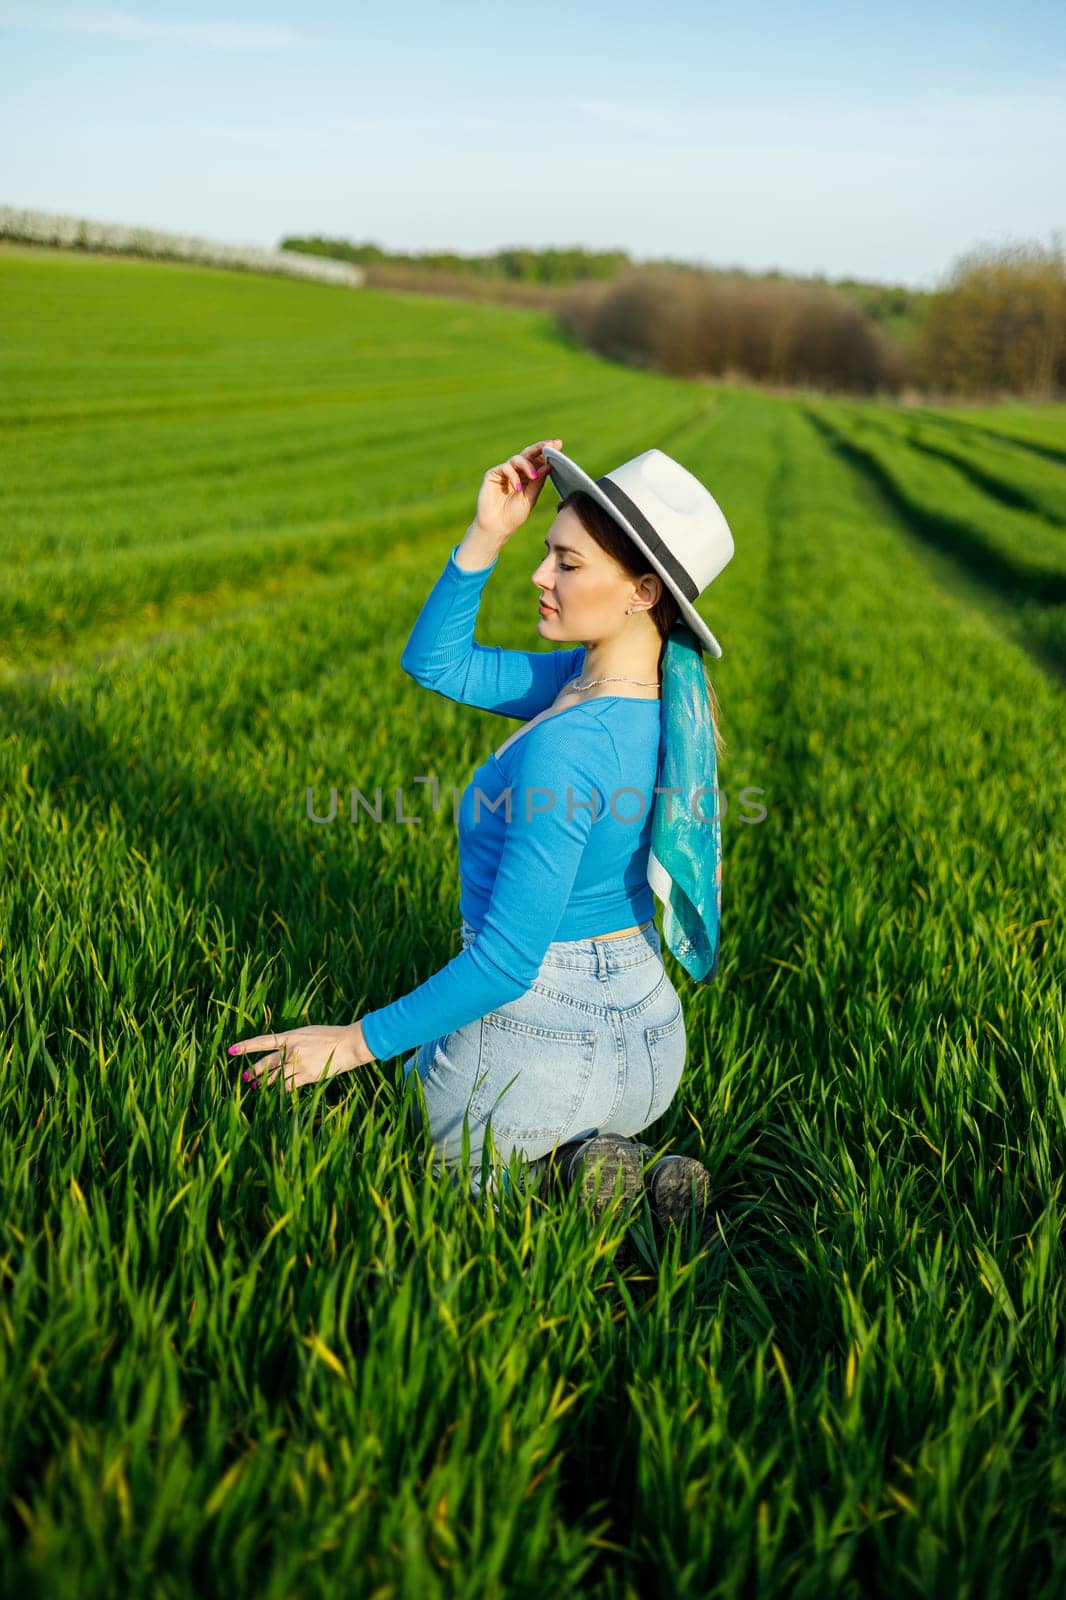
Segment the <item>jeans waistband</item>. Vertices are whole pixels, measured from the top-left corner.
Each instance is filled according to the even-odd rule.
[[[653,919],[637,932],[616,937],[552,942],[548,947],[543,960],[543,965],[589,972],[620,971],[647,960],[654,955],[661,956],[661,937]],[[477,932],[464,919],[460,928],[464,949],[477,938]]]

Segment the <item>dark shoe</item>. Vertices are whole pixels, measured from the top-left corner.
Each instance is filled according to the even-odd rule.
[[[668,1155],[659,1159],[650,1170],[646,1182],[651,1207],[656,1216],[669,1225],[683,1226],[690,1216],[696,1219],[701,1243],[707,1243],[714,1232],[715,1215],[712,1209],[713,1192],[709,1172],[699,1161],[686,1156]]]
[[[551,1181],[563,1195],[576,1184],[583,1204],[595,1220],[602,1216],[620,1187],[622,1200],[620,1216],[633,1211],[635,1199],[643,1184],[643,1152],[646,1148],[615,1134],[591,1136],[559,1146],[546,1162]],[[623,1237],[614,1252],[614,1265],[619,1268],[636,1265],[637,1257],[629,1237]]]
[[[640,1146],[622,1136],[608,1133],[591,1137],[566,1150],[559,1167],[561,1181],[567,1190],[577,1184],[594,1218],[601,1216],[613,1199],[621,1174],[621,1191],[624,1201],[632,1201],[642,1187],[644,1162]]]

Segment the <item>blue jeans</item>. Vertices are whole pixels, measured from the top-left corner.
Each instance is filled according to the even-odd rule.
[[[428,1132],[436,1165],[453,1166],[460,1160],[464,1115],[468,1120],[472,1167],[479,1164],[488,1128],[492,1127],[496,1156],[506,1162],[515,1150],[537,1165],[556,1145],[598,1133],[638,1134],[666,1111],[680,1084],[686,1057],[686,1036],[680,998],[662,963],[660,935],[653,921],[639,932],[616,938],[554,942],[549,946],[535,981],[522,996],[456,1030],[421,1045],[404,1063],[405,1082],[412,1069],[419,1073],[429,1120]],[[465,920],[461,929],[464,949],[477,935]]]

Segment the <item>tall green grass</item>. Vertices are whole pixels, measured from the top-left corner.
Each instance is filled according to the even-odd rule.
[[[20,604],[2,699],[0,1203],[0,1578],[4,1592],[424,1596],[1058,1595],[1066,1581],[1062,1161],[1066,1129],[1061,692],[983,613],[937,585],[891,522],[872,519],[855,469],[793,403],[618,371],[559,345],[544,319],[523,313],[119,263],[3,259],[4,290],[21,296],[19,350],[6,352],[3,481],[51,549],[8,567]],[[486,1200],[432,1176],[398,1060],[296,1093],[247,1090],[223,1046],[263,1028],[345,1020],[412,988],[458,951],[458,888],[450,801],[434,813],[414,774],[465,784],[499,721],[424,693],[401,673],[398,653],[430,585],[466,525],[484,468],[550,432],[595,472],[659,443],[707,481],[734,525],[737,556],[700,604],[726,651],[713,670],[725,731],[723,956],[716,985],[696,991],[667,957],[685,1004],[690,1053],[681,1092],[649,1137],[704,1159],[716,1180],[720,1233],[707,1251],[611,1211],[598,1223],[534,1185]],[[548,510],[506,550],[483,602],[478,638],[534,648],[533,572]],[[305,789],[402,788],[418,823],[308,822]],[[745,783],[764,789],[765,822],[746,825],[736,802]],[[107,581],[106,521],[131,530]],[[372,401],[372,366],[392,371],[393,398]],[[124,391],[138,398],[120,425],[107,411]]]

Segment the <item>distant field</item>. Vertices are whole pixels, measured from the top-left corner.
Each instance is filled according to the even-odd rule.
[[[0,694],[3,702],[0,912],[0,1102],[1,1592],[418,1596],[1058,1596],[1066,1583],[1066,1369],[1062,1175],[1066,1128],[1063,717],[1066,407],[914,412],[697,385],[614,367],[567,345],[546,313],[124,260],[0,252]],[[725,650],[712,669],[727,739],[719,777],[729,806],[746,784],[764,789],[762,825],[725,813],[722,961],[715,984],[695,991],[672,959],[691,1049],[681,1093],[650,1137],[706,1160],[716,1178],[722,1238],[695,1261],[639,1218],[630,1231],[641,1265],[615,1263],[622,1227],[533,1193],[489,1207],[428,1177],[398,1059],[293,1096],[248,1092],[224,1045],[268,1028],[348,1019],[411,989],[458,952],[458,879],[450,800],[435,814],[414,774],[462,787],[504,725],[415,687],[398,659],[422,600],[469,521],[485,468],[548,434],[597,474],[655,443],[702,476],[732,521],[737,556],[699,605]],[[477,637],[535,649],[535,570],[552,492],[487,586]],[[421,824],[309,823],[304,798],[330,787],[397,790]]]
[[[945,413],[917,413],[824,400],[806,407],[825,440],[875,485],[907,531],[948,559],[959,577],[984,585],[983,600],[996,608],[1002,624],[1062,681],[1066,680],[1066,450],[1057,461],[1052,443],[1023,445],[1021,435],[1063,438],[1032,412],[1010,413],[1002,427],[981,431],[966,415],[957,419]]]

